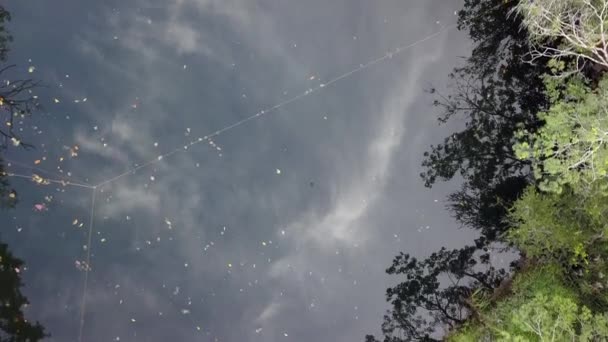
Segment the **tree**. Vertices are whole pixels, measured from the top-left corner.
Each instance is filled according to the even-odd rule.
[[[608,311],[608,281],[605,276],[608,272],[608,251],[605,221],[605,214],[608,210],[608,194],[600,184],[596,184],[584,195],[568,186],[559,194],[554,192],[542,193],[531,187],[515,204],[510,214],[510,219],[514,227],[509,233],[508,239],[528,256],[536,258],[543,264],[558,265],[566,276],[571,286],[575,288],[581,297],[585,299],[585,304],[596,311]]]
[[[391,303],[392,309],[384,318],[382,329],[385,336],[385,341],[438,341],[432,337],[437,335],[439,329],[451,330],[462,324],[471,312],[471,308],[468,300],[475,289],[490,292],[497,288],[506,274],[505,269],[496,269],[490,263],[490,256],[489,252],[478,253],[478,246],[469,246],[461,249],[449,250],[443,248],[439,251],[432,254],[426,259],[420,260],[402,253],[395,258],[391,267],[387,269],[387,274],[403,276],[405,280],[394,287],[388,289],[386,294],[387,300]]]
[[[421,175],[427,187],[432,187],[437,180],[449,180],[458,174],[464,179],[461,190],[449,196],[448,207],[463,224],[479,230],[488,242],[492,241],[506,228],[501,222],[507,207],[533,179],[529,172],[530,161],[518,159],[513,150],[513,145],[516,141],[515,132],[521,127],[533,132],[542,126],[542,121],[535,116],[537,112],[545,109],[548,104],[543,88],[543,75],[550,69],[542,63],[532,64],[525,62],[524,58],[531,48],[526,30],[521,29],[521,18],[518,14],[508,15],[518,2],[499,0],[466,0],[464,9],[459,12],[459,29],[468,30],[469,35],[476,45],[463,67],[458,67],[450,75],[450,95],[437,95],[434,105],[442,111],[439,121],[444,123],[457,117],[465,120],[465,128],[447,137],[442,144],[431,146],[431,150],[424,154],[423,166],[425,170]],[[504,199],[495,195],[505,195]]]
[[[508,319],[511,329],[499,329],[498,334],[505,340],[511,341],[516,340],[522,341],[532,339],[538,341],[552,341],[561,340],[593,341],[606,340],[608,336],[608,315],[593,315],[589,309],[584,306],[580,306],[574,298],[564,297],[557,295],[548,295],[540,293],[534,296],[531,301],[524,303],[516,309]]]
[[[475,320],[470,320],[459,329],[448,335],[447,340],[454,342],[483,341],[536,341],[540,342],[559,341],[604,341],[608,336],[608,315],[601,313],[594,313],[588,308],[582,304],[574,291],[565,284],[558,268],[542,266],[529,269],[517,275],[512,285],[512,295],[495,302],[489,302],[482,296],[475,297],[475,303],[479,308],[479,314]]]
[[[555,58],[559,59],[565,57],[591,62],[604,69],[608,69],[608,1],[604,0],[535,0],[533,1],[520,1],[514,10],[521,14],[523,18],[522,24],[526,27],[534,44],[531,52],[532,60],[539,58]],[[559,45],[550,46],[544,43],[559,41]]]
[[[544,127],[533,133],[523,130],[517,132],[523,141],[515,145],[518,157],[532,160],[536,177],[540,182],[539,186],[545,191],[561,192],[566,183],[582,191],[598,180],[605,179],[608,175],[608,77],[602,78],[593,90],[585,79],[578,75],[565,79],[548,76],[546,80],[547,90],[551,97],[551,106],[548,110],[539,113],[539,118],[545,121]]]

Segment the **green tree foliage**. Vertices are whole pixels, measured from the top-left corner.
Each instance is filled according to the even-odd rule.
[[[531,185],[515,203],[509,214],[509,223],[513,226],[506,238],[523,253],[530,266],[514,273],[507,296],[497,296],[486,291],[475,291],[470,297],[472,314],[447,337],[451,341],[604,341],[608,338],[608,283],[605,276],[608,271],[608,246],[605,236],[607,231],[606,216],[608,209],[608,194],[597,184],[584,194],[566,186],[561,193],[540,191]]]
[[[512,221],[516,228],[510,231],[509,238],[517,247],[527,255],[535,258],[546,264],[560,265],[570,281],[572,286],[577,288],[582,298],[586,298],[586,304],[599,311],[608,310],[608,280],[605,275],[608,274],[608,228],[606,218],[608,207],[608,194],[597,184],[587,193],[583,195],[569,187],[564,188],[563,193],[541,193],[532,188],[528,189],[522,198],[516,202],[511,213]]]
[[[475,298],[479,311],[474,320],[470,320],[457,331],[448,336],[448,340],[453,342],[484,341],[537,341],[541,342],[558,341],[604,341],[608,336],[608,315],[601,313],[594,313],[588,308],[580,303],[576,292],[565,284],[560,267],[534,267],[517,275],[513,281],[511,295],[495,302],[489,302],[482,295]]]
[[[563,261],[587,264],[589,260],[590,254],[608,254],[608,245],[605,247],[606,220],[605,213],[608,208],[608,194],[598,191],[593,193],[593,196],[580,196],[568,187],[561,194],[549,193],[541,193],[530,187],[519,201],[514,204],[511,216],[516,227],[509,232],[509,238],[528,256],[537,258],[548,257]]]
[[[518,131],[523,141],[515,145],[516,152],[519,158],[531,159],[534,163],[535,177],[541,181],[539,185],[545,191],[561,192],[565,184],[569,184],[576,189],[586,190],[595,180],[605,179],[608,174],[608,77],[602,78],[594,89],[582,76],[575,76],[567,79],[551,77],[546,78],[547,91],[551,99],[550,109],[539,113],[539,118],[545,121],[545,125],[539,131],[532,133],[526,130]]]
[[[598,83],[591,82],[579,73],[565,77],[546,76],[546,91],[551,103],[549,110],[537,114],[545,123],[535,134],[522,129],[517,135],[523,140],[514,146],[519,158],[529,158],[538,186],[530,186],[513,205],[509,213],[508,225],[512,227],[505,236],[508,241],[539,267],[516,275],[517,282],[509,296],[498,302],[484,302],[483,298],[480,312],[454,331],[450,338],[454,341],[480,340],[495,341],[604,341],[608,339],[608,282],[605,276],[608,272],[607,216],[608,210],[608,180],[605,175],[608,164],[604,135],[608,134],[606,123],[608,105],[606,93],[608,80],[601,77]],[[553,61],[548,65],[558,72],[564,71],[564,63]]]
[[[560,296],[553,294],[536,294],[529,302],[523,303],[514,310],[507,323],[514,328],[509,331],[502,329],[498,331],[503,340],[528,341],[532,340],[543,341],[596,341],[608,338],[608,316],[602,315],[593,315],[587,307],[580,307],[575,299]]]

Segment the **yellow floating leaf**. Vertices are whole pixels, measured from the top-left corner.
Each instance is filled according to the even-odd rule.
[[[41,185],[46,185],[50,184],[50,181],[47,180],[36,174],[33,174],[32,177],[31,177],[34,182]]]

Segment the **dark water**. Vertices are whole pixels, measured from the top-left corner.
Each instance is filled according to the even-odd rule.
[[[15,209],[1,211],[1,238],[27,266],[21,272],[30,303],[25,316],[41,322],[56,341],[355,341],[377,331],[386,307],[383,290],[394,282],[383,273],[393,256],[400,251],[422,255],[443,246],[458,247],[471,236],[458,230],[441,202],[454,183],[426,190],[418,176],[422,152],[453,127],[437,127],[431,98],[423,91],[432,85],[445,85],[448,72],[469,49],[467,38],[453,29],[460,1],[242,1],[238,0],[100,1],[14,1],[3,5],[13,14],[9,29],[14,37],[7,63],[16,64],[9,77],[32,77],[45,85],[34,91],[44,107],[18,125],[25,140],[36,147],[28,151],[12,147],[4,153],[12,187],[19,191],[20,202]],[[49,185],[33,183],[31,175],[40,175]]]

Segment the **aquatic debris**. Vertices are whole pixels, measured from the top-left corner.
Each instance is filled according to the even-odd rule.
[[[80,261],[76,260],[75,262],[75,266],[78,270],[88,272],[86,271],[91,271],[91,267],[85,262],[87,261]]]
[[[43,203],[39,203],[34,205],[34,210],[38,212],[48,211],[47,205]]]
[[[36,174],[32,174],[32,175],[31,179],[36,183],[40,185],[49,185],[50,183],[50,181]]]

